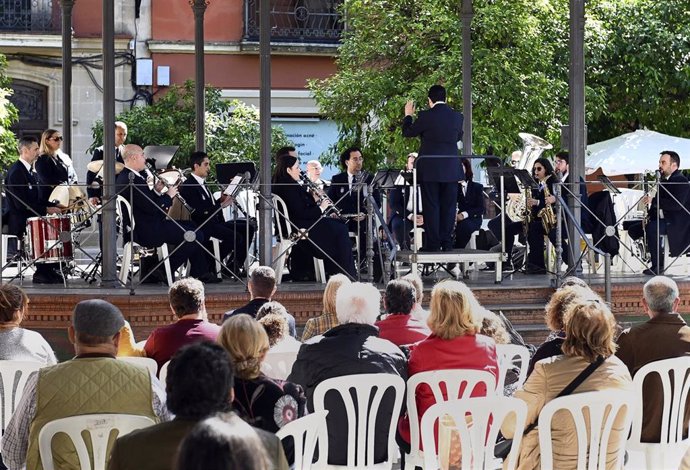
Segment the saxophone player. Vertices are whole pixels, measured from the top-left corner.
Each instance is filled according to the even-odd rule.
[[[554,187],[557,177],[549,160],[545,158],[538,158],[533,165],[532,173],[533,177],[539,184],[539,188],[532,191],[532,197],[526,199],[526,204],[532,213],[527,228],[528,254],[525,274],[546,274],[544,251],[544,235],[548,236],[551,241],[555,246],[555,218],[554,205],[556,201],[554,194]]]

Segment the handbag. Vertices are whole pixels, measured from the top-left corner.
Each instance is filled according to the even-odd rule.
[[[605,360],[601,355],[595,361],[590,364],[558,394],[555,398],[557,398],[571,394],[574,390],[586,380]],[[513,439],[507,439],[500,434],[494,447],[494,456],[497,458],[505,459],[510,452],[512,445]],[[527,434],[537,427],[537,421],[527,426],[523,432],[523,436]]]

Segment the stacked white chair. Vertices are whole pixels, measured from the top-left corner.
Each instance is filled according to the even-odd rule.
[[[292,437],[294,444],[294,463],[293,468],[303,470],[311,470],[316,447],[317,440],[320,434],[322,434],[326,427],[326,422],[327,410],[322,410],[310,414],[286,424],[276,432],[276,436],[282,440]]]
[[[497,393],[501,395],[506,385],[506,378],[508,370],[519,365],[519,377],[517,383],[517,388],[521,388],[527,377],[527,372],[530,356],[529,351],[525,346],[510,344],[496,344],[497,361],[499,368],[499,375],[497,387]]]

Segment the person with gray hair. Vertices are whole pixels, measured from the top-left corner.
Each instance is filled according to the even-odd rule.
[[[651,362],[683,356],[690,354],[690,329],[677,310],[680,303],[679,290],[674,280],[664,276],[655,276],[644,285],[642,302],[645,312],[651,319],[623,331],[618,338],[618,350],[616,354],[625,364],[633,377],[640,368]],[[643,416],[641,442],[657,443],[660,441],[663,410],[663,389],[658,375],[654,374],[645,380],[643,388]],[[690,415],[690,407],[685,407],[684,428],[687,432]]]
[[[383,299],[383,305],[386,312],[385,317],[375,323],[379,330],[379,337],[386,339],[399,346],[412,344],[427,338],[431,332],[425,324],[411,316],[411,312],[416,303],[416,289],[410,282],[401,279],[389,281]]]
[[[116,359],[120,331],[125,321],[121,311],[111,303],[98,299],[80,301],[74,308],[68,334],[70,342],[74,345],[75,355],[74,359],[52,366],[43,368],[29,376],[21,399],[5,430],[2,440],[2,455],[5,463],[10,470],[42,467],[38,447],[38,436],[44,425],[56,419],[79,415],[97,413],[121,413],[147,416],[156,421],[167,421],[172,419],[165,402],[165,392],[159,381],[145,369]],[[76,455],[70,447],[54,443],[53,456],[56,468],[79,468]]]
[[[307,394],[309,409],[313,409],[313,401],[314,391],[321,382],[330,378],[348,375],[380,373],[397,375],[407,380],[407,361],[402,351],[392,342],[378,337],[378,330],[373,324],[379,312],[380,294],[374,285],[356,282],[342,285],[338,290],[336,297],[336,313],[340,324],[321,335],[313,337],[302,345],[287,381],[302,385]],[[332,465],[346,465],[347,443],[346,427],[342,424],[347,422],[347,413],[342,403],[327,400],[329,447],[328,463]],[[384,421],[390,424],[392,396],[387,393],[383,399],[383,407],[378,416],[375,437],[374,463],[381,462],[387,459],[388,437],[388,427],[379,427]]]

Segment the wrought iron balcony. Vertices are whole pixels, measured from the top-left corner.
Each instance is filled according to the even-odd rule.
[[[56,33],[61,30],[59,0],[4,0],[0,2],[0,32]]]
[[[340,12],[343,0],[273,0],[271,4],[271,42],[286,42],[310,44],[335,44],[339,43],[344,26]],[[260,32],[259,17],[259,0],[245,0],[245,39],[249,41],[258,41]]]

